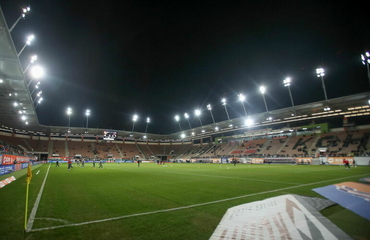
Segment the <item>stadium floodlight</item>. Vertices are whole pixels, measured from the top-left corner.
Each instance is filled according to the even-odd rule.
[[[210,104],[207,105],[207,110],[209,110],[214,124],[215,124],[215,122],[212,112],[212,108]]]
[[[31,59],[30,62],[26,68],[23,72],[25,74],[31,65],[36,61],[37,61],[38,58],[37,55],[33,55],[32,57],[31,55]]]
[[[189,115],[186,113],[184,113],[184,117],[186,118],[189,125],[189,129],[191,129],[192,128],[189,120]]]
[[[291,101],[293,107],[294,107],[294,103],[290,87],[291,83],[291,78],[288,77],[284,80],[283,81],[284,87],[287,87],[288,88]]]
[[[197,109],[193,112],[195,112],[195,114],[198,118],[200,122],[200,125],[203,126],[202,123],[201,118],[200,120],[201,111],[198,109]]]
[[[182,133],[181,136],[182,140],[183,139],[186,137],[185,133]]]
[[[45,75],[45,71],[44,68],[38,65],[31,68],[31,79],[27,85],[27,87],[29,86],[34,79],[40,79]]]
[[[27,116],[25,115],[21,115],[21,119],[22,121],[26,121],[27,120]]]
[[[19,57],[22,53],[26,47],[26,46],[31,44],[35,37],[33,36],[35,35],[29,35],[27,38],[26,44],[24,46],[17,55]]]
[[[254,122],[251,118],[247,118],[245,121],[245,125],[248,127],[252,126],[254,123]]]
[[[137,121],[138,117],[138,115],[136,114],[134,114],[132,120],[133,120],[132,133],[134,130],[135,122]]]
[[[244,101],[246,98],[243,94],[239,94],[238,97],[242,104],[244,111],[246,117],[247,115],[247,113],[244,105]]]
[[[36,106],[35,107],[36,110],[38,106],[43,100],[43,99],[41,96],[37,102]]]
[[[39,91],[36,95],[35,100],[34,98],[33,103],[35,103],[37,99],[39,99],[41,97],[42,91]]]
[[[86,128],[88,128],[88,119],[90,115],[91,112],[88,108],[85,112],[86,120]]]
[[[369,52],[365,52],[365,54],[361,54],[361,57],[363,65],[365,65],[367,68],[367,73],[369,81],[369,86],[370,84],[370,67],[369,69],[370,61],[370,54]]]
[[[148,124],[150,123],[150,119],[151,118],[147,117],[146,122],[145,135],[147,132]],[[146,134],[144,137],[146,138]]]
[[[179,126],[180,130],[181,132],[182,130],[179,120],[180,120],[180,119],[179,115],[177,115],[176,114],[175,119],[177,122]]]
[[[31,93],[31,96],[35,91],[37,89],[39,89],[39,85],[41,84],[40,80],[39,83],[38,81]]]
[[[266,87],[262,86],[261,85],[259,89],[260,91],[260,92],[262,95],[264,102],[266,110],[267,113],[269,111],[267,105],[265,98],[265,95],[264,95],[266,92]]]
[[[26,13],[27,15],[30,11],[30,6],[29,6],[25,8],[22,8],[22,14],[20,16],[12,26],[9,30],[10,34],[12,32],[15,27],[21,19],[25,19]]]
[[[222,97],[221,102],[225,109],[225,111],[227,115],[228,120],[230,121],[230,119],[227,109],[226,104],[227,106],[226,101],[226,100],[227,99],[223,98]]]
[[[321,78],[323,91],[324,93],[325,98],[326,102],[328,100],[324,81],[325,72],[323,68],[320,67],[316,69],[316,71],[317,77]]]
[[[72,114],[72,108],[70,107],[68,107],[66,112],[68,116],[69,121],[68,122],[68,127],[70,127],[70,118]]]

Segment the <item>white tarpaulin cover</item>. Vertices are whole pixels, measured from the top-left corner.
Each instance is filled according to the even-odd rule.
[[[255,202],[245,204],[229,208],[214,232],[210,239],[215,240],[221,239],[224,240],[261,239],[292,239],[297,240],[301,239],[306,240],[310,239],[314,240],[323,239],[352,239],[317,211],[333,204],[331,202],[323,199],[317,198],[304,197],[296,195],[284,195]]]

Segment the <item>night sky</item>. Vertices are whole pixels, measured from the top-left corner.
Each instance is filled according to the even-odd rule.
[[[369,49],[370,37],[368,16],[362,2],[320,1],[120,1],[40,1],[0,0],[1,6],[9,27],[13,24],[20,14],[23,6],[31,5],[31,13],[19,23],[11,34],[18,52],[23,46],[27,34],[32,33],[36,36],[34,43],[26,49],[20,57],[23,67],[27,66],[31,54],[38,54],[38,64],[43,66],[47,73],[41,84],[44,101],[37,108],[39,122],[45,125],[68,126],[66,109],[69,105],[73,110],[71,127],[84,127],[86,123],[85,110],[90,108],[89,127],[132,131],[132,115],[139,114],[139,119],[135,125],[135,131],[144,132],[147,117],[152,118],[147,132],[165,134],[180,131],[174,116],[179,113],[182,129],[188,129],[189,125],[182,115],[189,112],[192,127],[200,126],[200,122],[194,115],[194,108],[202,109],[201,121],[203,125],[212,123],[212,118],[205,105],[211,104],[215,122],[227,120],[225,110],[220,101],[224,96],[227,100],[230,117],[235,118],[244,115],[242,104],[238,100],[237,94],[242,93],[247,96],[246,108],[249,113],[265,112],[265,108],[262,96],[259,92],[259,86],[264,85],[267,89],[266,99],[269,111],[291,106],[288,89],[284,88],[282,82],[288,76],[292,78],[291,92],[296,105],[323,100],[324,96],[320,79],[316,77],[315,69],[321,65],[326,71],[325,81],[328,99],[369,91],[369,81],[366,74],[366,67],[361,64],[360,55]]]

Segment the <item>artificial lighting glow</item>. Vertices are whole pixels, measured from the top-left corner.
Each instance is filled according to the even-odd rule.
[[[260,86],[259,91],[260,89],[260,93],[264,94],[266,92],[266,88],[264,86]]]
[[[200,132],[204,133],[206,131],[204,129]]]
[[[187,120],[189,117],[190,116],[186,113],[184,113],[184,116]]]
[[[29,45],[31,44],[34,39],[35,38],[33,34],[27,37],[27,39],[26,44]]]
[[[66,114],[67,112],[67,116],[68,114],[70,116],[72,113],[72,108],[68,107],[67,110]]]
[[[0,83],[3,83],[3,79],[0,79]]]
[[[190,134],[193,136],[196,134],[193,132]]]
[[[227,105],[226,104],[226,99],[224,97],[221,101],[223,106]]]
[[[195,111],[195,115],[198,116],[200,116],[201,112],[199,109],[196,109]]]
[[[31,61],[29,62],[34,63],[36,61],[37,61],[38,58],[37,55],[34,55],[31,57]]]
[[[317,68],[316,71],[317,77],[323,77],[325,74],[325,72],[323,68]]]
[[[255,122],[251,119],[249,118],[245,120],[245,124],[247,127],[253,125],[254,123]]]
[[[145,139],[148,137],[145,135],[142,137]]]
[[[135,122],[137,121],[138,117],[138,115],[134,114],[136,115],[134,115],[132,120]]]
[[[290,86],[291,80],[291,78],[287,77],[289,78],[287,78],[284,80],[283,81],[284,87]]]
[[[150,119],[151,118],[147,117],[146,122],[149,123],[150,123]]]
[[[243,94],[239,94],[238,97],[240,101],[244,101],[246,98]]]
[[[44,68],[43,68],[40,66],[34,66],[33,68],[32,66],[31,72],[31,76],[34,78],[39,78],[43,77],[45,73]]]
[[[179,115],[176,115],[175,118],[176,121],[179,121],[180,119]]]
[[[21,118],[22,121],[24,121],[28,118],[24,115],[22,115]]]
[[[181,135],[181,138],[185,138],[186,136],[183,132]]]
[[[233,124],[229,124],[229,128],[232,128],[233,126]]]
[[[86,116],[90,116],[90,110],[88,108],[85,113]]]
[[[211,111],[212,109],[210,104],[207,105],[207,110]]]
[[[19,106],[18,105],[18,102],[14,102],[13,105],[15,107]]]
[[[215,131],[219,131],[219,127],[215,127]]]

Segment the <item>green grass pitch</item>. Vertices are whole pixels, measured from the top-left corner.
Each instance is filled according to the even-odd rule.
[[[34,221],[30,232],[24,232],[24,221],[26,184],[25,177],[26,168],[12,174],[18,179],[0,190],[1,207],[0,222],[0,239],[167,239],[209,239],[227,209],[236,205],[256,201],[275,196],[292,193],[300,195],[322,197],[311,190],[314,188],[347,181],[357,181],[361,178],[370,176],[370,168],[362,166],[346,170],[341,166],[257,165],[205,164],[167,163],[163,166],[152,163],[142,163],[140,167],[133,163],[105,163],[103,169],[93,168],[91,163],[86,163],[84,168],[74,166],[73,170],[67,170],[67,164],[61,164],[60,168],[56,168],[54,164],[45,164],[33,167],[33,177],[30,185],[28,217],[32,213],[36,200],[40,199]],[[320,212],[354,239],[370,239],[369,221],[339,206],[335,205]],[[44,182],[42,194],[38,195]],[[8,175],[2,175],[3,180]]]

